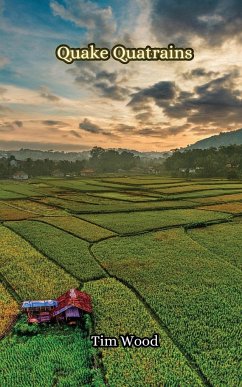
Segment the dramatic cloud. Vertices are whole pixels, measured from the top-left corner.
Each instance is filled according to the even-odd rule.
[[[153,31],[159,42],[162,38],[164,44],[164,35],[173,41],[178,42],[191,41],[195,36],[206,40],[206,44],[216,45],[223,44],[226,39],[236,39],[241,41],[242,35],[242,31],[241,27],[242,21],[242,2],[239,0],[204,0],[199,2],[192,0],[151,0],[151,23]]]
[[[242,121],[241,111],[242,107],[242,92],[237,88],[238,80],[240,75],[238,69],[233,69],[231,72],[194,87],[192,91],[184,91],[173,82],[160,82],[140,90],[132,95],[132,98],[128,105],[136,112],[139,112],[136,117],[140,124],[146,124],[146,127],[139,130],[139,135],[155,136],[162,130],[162,136],[175,135],[183,131],[187,130],[189,124],[197,126],[194,133],[198,134],[200,125],[200,133],[205,134],[205,130],[210,133],[226,126],[241,125]],[[163,114],[172,121],[172,119],[185,120],[185,125],[176,126],[172,125],[165,130],[163,122],[161,127],[153,122],[155,115],[152,109],[154,104],[162,109]],[[208,73],[201,69],[196,69],[195,76],[201,77],[205,76],[205,80]]]
[[[106,136],[115,137],[117,137],[111,131],[109,132],[104,130],[99,126],[91,122],[89,119],[85,118],[79,125],[79,129],[83,130],[90,133],[97,134],[101,134]]]
[[[40,91],[40,95],[41,97],[46,99],[52,102],[59,102],[60,100],[60,98],[51,93],[49,89],[48,88],[48,87],[43,86]]]
[[[169,101],[173,100],[175,98],[177,90],[174,82],[166,81],[161,81],[149,87],[145,88],[141,90],[136,93],[132,94],[132,98],[128,105],[135,111],[143,110],[144,106],[147,102],[154,101],[157,106],[161,107]]]
[[[101,7],[94,2],[87,0],[64,0],[64,6],[58,2],[53,0],[50,4],[52,10],[55,16],[58,16],[65,20],[72,21],[78,26],[87,30],[87,42],[94,42],[97,44],[105,44],[110,42],[110,37],[115,33],[116,29],[116,24],[113,16],[111,7]]]
[[[77,84],[83,87],[84,86],[103,97],[108,98],[112,100],[125,100],[130,93],[130,89],[127,87],[121,84],[126,81],[127,70],[125,69],[118,71],[120,72],[114,71],[102,70],[101,64],[92,62],[78,62],[73,69],[66,70],[73,75]]]
[[[89,119],[85,118],[79,125],[79,129],[81,129],[88,132],[93,133],[100,133],[104,130],[97,125],[91,122]]]

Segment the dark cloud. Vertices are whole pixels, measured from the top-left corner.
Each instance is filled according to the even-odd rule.
[[[117,85],[111,85],[105,82],[94,83],[94,87],[101,91],[101,95],[104,97],[114,100],[119,100],[121,101],[126,99],[129,94],[129,89],[120,86],[116,84]]]
[[[74,67],[68,70],[67,71],[73,75],[75,80],[77,84],[83,87],[84,86],[98,94],[103,97],[113,100],[125,100],[130,93],[130,89],[123,85],[126,81],[127,70],[124,69],[119,71],[119,73],[115,71],[109,71],[101,69],[100,65],[93,62],[76,62]]]
[[[102,128],[95,124],[90,121],[89,119],[85,118],[79,125],[79,129],[81,129],[88,132],[93,133],[100,133],[104,130]]]
[[[195,36],[206,40],[206,44],[215,45],[223,44],[228,39],[237,39],[241,40],[242,34],[241,23],[242,25],[242,4],[241,0],[205,0],[201,1],[187,0],[151,0],[151,23],[153,31],[159,41],[162,39],[164,44],[164,36],[168,37],[177,43],[190,42]]]
[[[79,129],[81,129],[87,132],[97,134],[101,134],[106,136],[115,137],[117,137],[111,132],[106,131],[99,126],[91,122],[89,119],[85,118],[79,125]]]
[[[144,110],[144,105],[147,111],[147,104],[151,101],[155,102],[156,105],[160,107],[164,106],[164,102],[165,103],[174,99],[176,95],[177,89],[174,82],[168,81],[161,81],[149,87],[143,89],[133,94],[131,100],[128,104],[134,111]]]
[[[20,128],[21,127],[23,126],[23,122],[19,120],[17,120],[13,122],[13,125],[15,125]]]
[[[116,131],[117,131],[121,133],[127,133],[125,134],[131,133],[135,130],[135,126],[128,125],[124,124],[119,124],[115,126]]]
[[[145,125],[145,128],[139,130],[139,134],[144,135],[156,136],[162,128],[162,136],[175,135],[187,130],[186,125],[192,125],[196,127],[197,134],[200,126],[202,134],[203,130],[210,131],[218,131],[218,128],[222,129],[226,126],[242,125],[242,117],[241,113],[242,105],[242,92],[237,88],[238,80],[240,75],[238,69],[234,68],[230,72],[208,81],[197,86],[191,91],[184,91],[172,82],[160,82],[137,92],[133,94],[131,100],[128,105],[137,113],[136,118],[141,126]],[[165,128],[163,122],[161,127],[157,126],[157,123],[153,123],[155,116],[151,108],[154,104],[161,108],[163,113],[169,120],[176,119],[181,119],[185,120],[185,125]],[[197,74],[206,74],[202,71],[197,71]]]
[[[82,138],[82,137],[78,132],[74,130],[70,130],[69,133],[73,135],[74,137],[78,138]]]
[[[41,97],[46,99],[52,102],[56,102],[60,101],[60,98],[53,94],[52,94],[48,88],[44,86],[45,87],[42,87],[40,91],[40,95]]]
[[[188,80],[196,78],[206,77],[211,78],[209,77],[214,77],[219,75],[219,72],[211,71],[207,71],[206,69],[202,68],[197,68],[183,74],[184,79],[188,79]]]
[[[22,127],[23,125],[22,121],[16,120],[17,121],[12,121],[4,122],[0,123],[0,132],[11,132],[17,129]]]
[[[189,126],[185,124],[185,125],[176,126],[172,126],[166,127],[162,125],[158,126],[150,127],[146,127],[141,129],[137,131],[137,134],[144,136],[150,137],[165,138],[166,138],[170,136],[175,136],[185,131],[188,127]]]
[[[44,123],[43,124],[51,127],[55,126],[56,127],[64,127],[69,126],[69,124],[62,121],[54,120],[44,120],[40,122]]]

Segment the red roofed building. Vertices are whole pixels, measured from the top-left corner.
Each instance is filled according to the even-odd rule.
[[[92,313],[91,297],[86,293],[80,291],[76,289],[72,289],[56,299],[57,303],[57,307],[53,309],[51,313],[53,318],[56,318],[56,320],[64,320],[68,321],[71,319],[81,319],[83,312]]]
[[[70,290],[55,300],[35,301],[27,301],[23,302],[22,306],[22,310],[28,314],[28,322],[36,322],[38,323],[50,321],[65,321],[70,323],[81,319],[84,313],[91,313],[92,311],[91,297],[87,293],[79,291],[78,289],[70,289]]]

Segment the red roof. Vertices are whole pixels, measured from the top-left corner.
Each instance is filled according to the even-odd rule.
[[[68,309],[73,306],[86,312],[91,313],[92,311],[91,297],[86,293],[82,292],[77,289],[70,289],[70,290],[56,299],[57,303],[58,301],[58,307],[54,308],[52,312],[53,316],[57,315],[67,309]]]

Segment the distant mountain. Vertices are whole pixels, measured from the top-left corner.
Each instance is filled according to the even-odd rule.
[[[57,151],[51,150],[48,151],[32,149],[27,149],[23,148],[18,150],[0,150],[0,158],[8,158],[13,155],[18,160],[25,160],[30,157],[33,160],[41,160],[48,159],[56,161],[65,160],[69,161],[84,160],[88,160],[90,156],[90,151],[72,152]],[[155,159],[160,158],[166,158],[173,153],[168,151],[164,152],[141,152],[134,150],[125,149],[119,148],[109,148],[117,151],[120,153],[126,151],[132,153],[136,156],[138,156],[141,158]]]
[[[206,149],[212,147],[227,146],[236,144],[237,145],[242,145],[242,129],[239,129],[235,131],[225,132],[221,132],[220,134],[209,137],[205,139],[199,141],[193,144],[188,146],[186,149]]]

